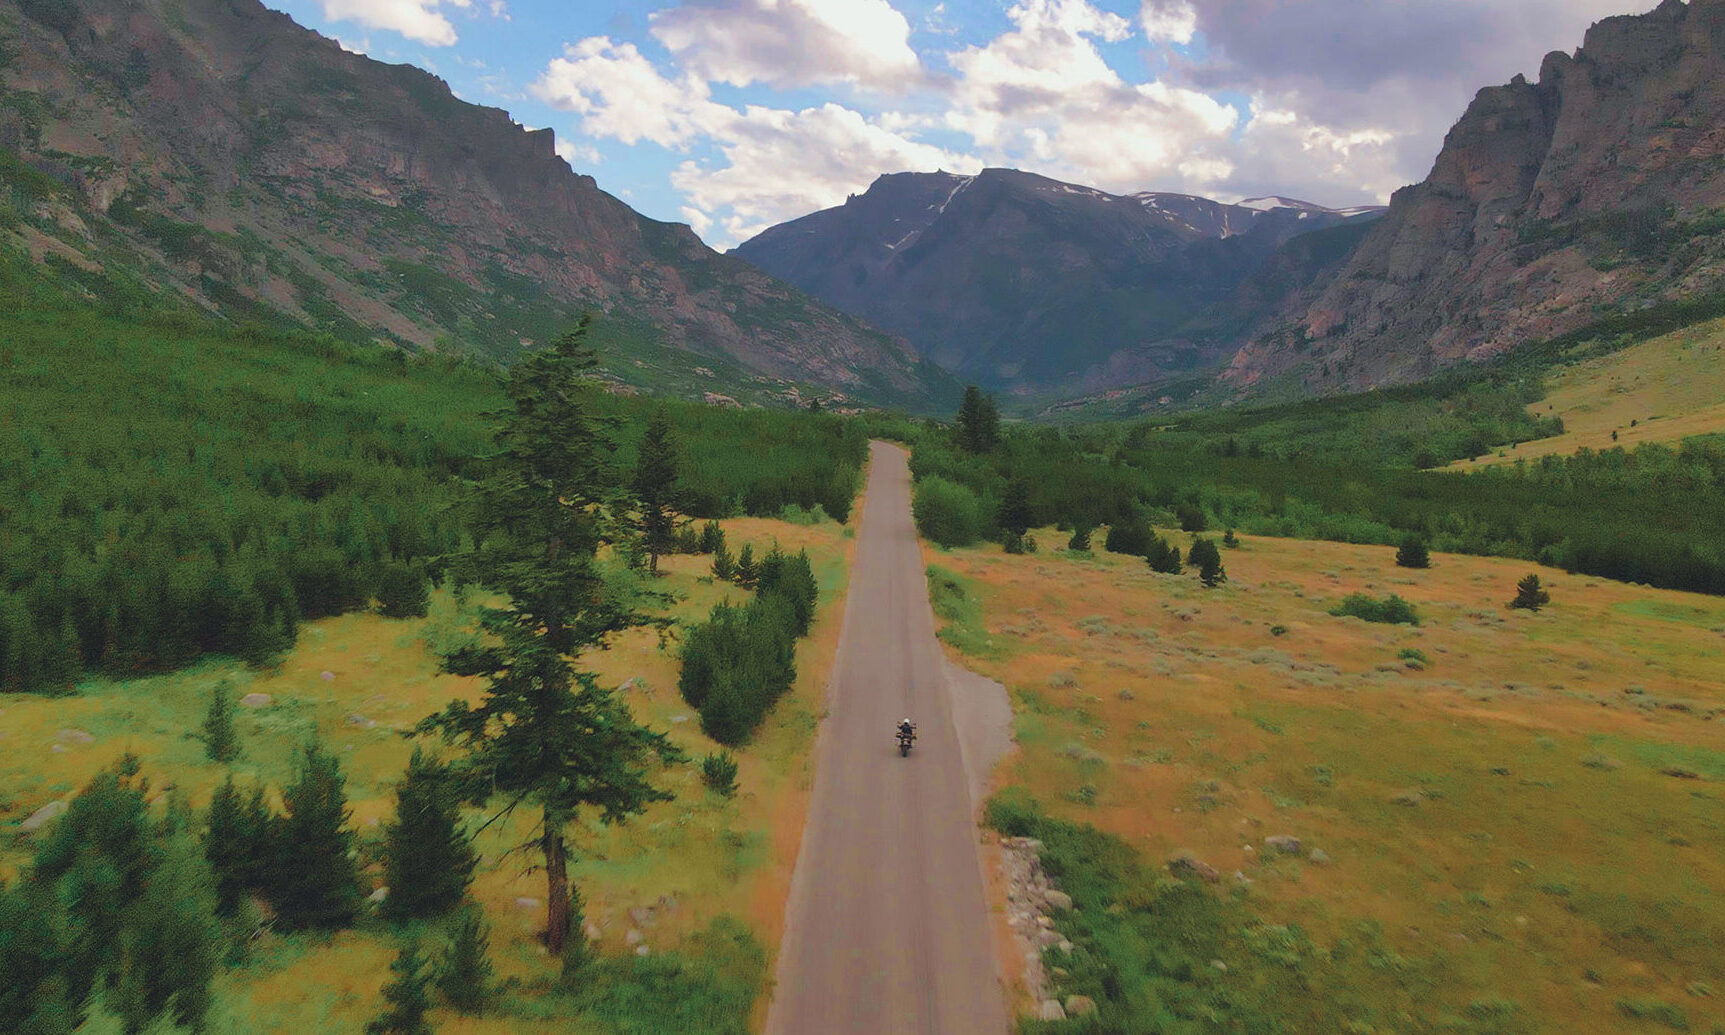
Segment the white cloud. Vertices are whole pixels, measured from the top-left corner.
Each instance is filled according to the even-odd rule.
[[[984,44],[948,55],[957,77],[945,125],[966,134],[1003,162],[1113,190],[1137,190],[1148,186],[1200,188],[1226,173],[1230,165],[1216,153],[1239,119],[1234,109],[1198,91],[1152,82],[1134,84],[1124,81],[1106,61],[1096,42],[1122,42],[1132,34],[1131,22],[1082,0],[1022,0],[1007,12],[1014,28]]]
[[[799,111],[750,107],[739,113],[715,138],[722,161],[684,161],[672,175],[672,183],[702,212],[724,214],[719,221],[726,241],[741,241],[774,224],[844,202],[847,195],[861,191],[879,174],[900,171],[975,171],[981,166],[975,159],[915,141],[887,129],[848,108],[830,103]]]
[[[910,25],[887,0],[687,0],[680,6],[650,15],[651,33],[674,54],[686,70],[708,81],[743,86],[758,82],[782,87],[845,82],[878,89],[899,90],[921,75],[920,62],[909,44]]]
[[[333,21],[353,21],[370,28],[389,30],[420,43],[435,46],[451,46],[459,39],[454,26],[442,9],[445,5],[472,14],[479,10],[474,0],[322,0],[322,6],[326,17]],[[483,10],[493,17],[509,20],[505,0],[483,0]]]
[[[716,228],[723,243],[733,243],[774,223],[842,202],[847,194],[863,189],[878,174],[891,171],[975,168],[974,159],[916,141],[882,119],[872,119],[834,102],[797,111],[756,105],[737,108],[714,101],[707,83],[688,75],[677,81],[665,76],[633,46],[597,36],[568,46],[564,57],[553,61],[532,89],[542,100],[579,115],[582,132],[631,144],[646,141],[677,150],[706,152],[682,161],[670,181],[689,201],[682,215],[702,234]]]
[[[707,84],[691,76],[675,82],[664,77],[632,43],[618,44],[605,37],[592,37],[567,46],[564,57],[553,60],[530,91],[545,102],[581,114],[583,128],[589,135],[613,138],[632,145],[644,140],[667,147],[683,147],[727,122],[728,110],[712,101]]]
[[[439,11],[440,0],[323,0],[324,13],[330,20],[351,20],[368,27],[395,31],[408,38],[427,45],[444,46],[452,45],[458,40],[454,27]]]
[[[554,145],[554,152],[573,168],[578,162],[588,166],[600,164],[603,158],[595,147],[585,144],[576,144],[566,139],[557,138]]]
[[[1191,43],[1197,31],[1197,13],[1188,0],[1144,0],[1141,10],[1141,20],[1147,37],[1153,41],[1164,41],[1185,45]]]

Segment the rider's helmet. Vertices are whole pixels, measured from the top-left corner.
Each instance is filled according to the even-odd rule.
[[[904,726],[908,726],[912,725],[911,720],[907,717],[902,720],[901,725]]]

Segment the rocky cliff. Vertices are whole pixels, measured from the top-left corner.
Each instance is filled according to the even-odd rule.
[[[912,173],[885,175],[845,204],[776,226],[741,245],[732,253],[844,310],[909,339],[929,358],[973,381],[1023,394],[1105,388],[1186,373],[1223,361],[1239,341],[1187,333],[1188,322],[1223,299],[1285,241],[1308,231],[1376,216],[1374,208],[1339,212],[1283,198],[1229,205],[1185,195],[1149,193],[1122,196],[1009,169],[989,169],[976,176]]]
[[[1288,290],[1232,361],[1224,380],[1246,390],[1277,380],[1317,391],[1355,389],[1417,378],[1452,362],[1491,356],[1521,343],[1584,327],[1604,314],[1725,287],[1725,0],[1667,0],[1650,14],[1609,18],[1594,25],[1575,54],[1554,53],[1545,59],[1537,84],[1521,79],[1481,91],[1450,133],[1426,181],[1396,192],[1388,213],[1347,260]]]
[[[463,103],[440,80],[414,67],[385,65],[351,53],[252,0],[0,0],[0,157],[13,213],[3,232],[42,262],[62,261],[94,275],[138,274],[147,287],[238,318],[280,317],[354,337],[390,339],[407,346],[464,345],[506,357],[558,331],[583,308],[604,311],[617,378],[685,389],[747,385],[789,394],[792,381],[826,386],[855,399],[946,406],[955,386],[907,347],[740,261],[711,252],[684,226],[654,222],[636,213],[556,157],[551,130],[526,130],[502,111]]]

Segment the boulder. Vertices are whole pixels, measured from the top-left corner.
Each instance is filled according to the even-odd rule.
[[[644,935],[637,929],[632,928],[627,931],[625,938],[625,945],[632,948],[642,945],[644,941]]]
[[[537,898],[531,897],[519,897],[514,901],[518,907],[527,910],[531,910],[539,908],[542,903]]]
[[[1300,853],[1302,844],[1299,838],[1289,835],[1273,835],[1265,838],[1266,846],[1286,855],[1296,855]]]
[[[56,800],[48,803],[35,811],[19,825],[19,833],[31,833],[62,816],[68,811],[69,806],[67,802],[62,800]]]
[[[260,708],[269,706],[273,700],[272,695],[260,692],[253,692],[245,695],[239,701],[240,705],[249,708]]]
[[[1073,902],[1069,895],[1059,890],[1050,889],[1045,896],[1047,903],[1052,908],[1060,910],[1072,910]]]
[[[1314,848],[1309,855],[1309,859],[1313,864],[1321,866],[1328,865],[1331,861],[1331,857],[1323,850],[1318,848]]]
[[[1217,883],[1220,879],[1220,873],[1212,866],[1188,854],[1181,854],[1171,857],[1166,864],[1172,874],[1181,878],[1195,877],[1210,883]]]
[[[1038,1012],[1038,1019],[1042,1021],[1060,1021],[1066,1019],[1066,1014],[1061,1004],[1056,1000],[1050,999],[1041,1002]]]
[[[1095,1013],[1097,1009],[1095,1002],[1089,997],[1080,995],[1071,995],[1064,1001],[1064,1011],[1067,1017],[1074,1018],[1090,1015]]]
[[[64,728],[58,731],[58,740],[65,742],[86,744],[94,742],[94,736],[85,730],[74,728]]]
[[[385,901],[389,893],[389,888],[386,886],[381,886],[376,889],[367,897],[367,901],[373,904],[380,904]]]

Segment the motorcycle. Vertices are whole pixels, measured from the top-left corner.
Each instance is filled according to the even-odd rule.
[[[914,728],[907,730],[901,727],[896,734],[898,746],[901,757],[907,757],[915,738]]]

